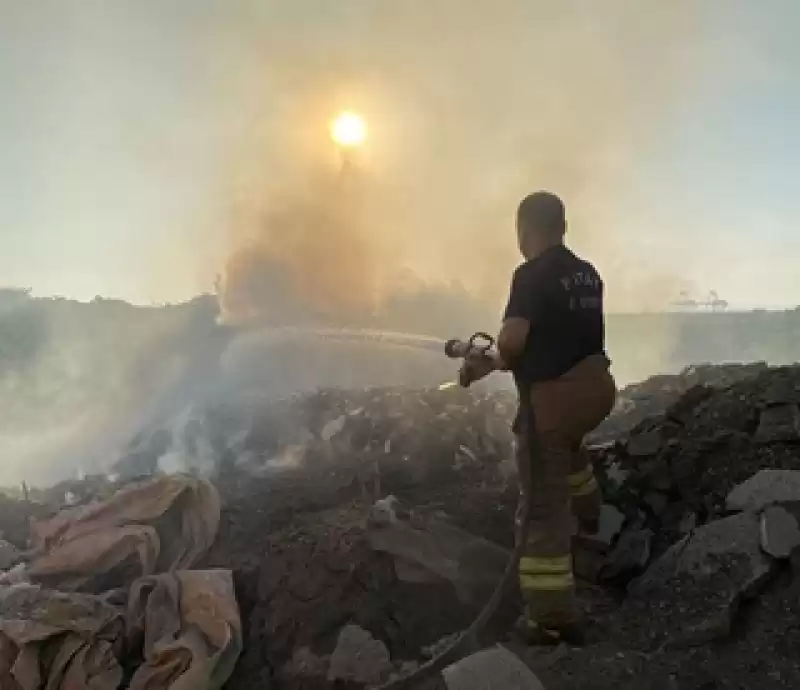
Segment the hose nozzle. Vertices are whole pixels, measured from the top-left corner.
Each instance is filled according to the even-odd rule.
[[[494,338],[486,333],[482,332],[477,332],[470,337],[467,342],[457,339],[447,340],[444,346],[444,351],[447,357],[452,358],[464,358],[473,353],[478,354],[486,354],[495,344]]]

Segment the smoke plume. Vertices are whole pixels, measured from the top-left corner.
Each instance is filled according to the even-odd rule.
[[[241,142],[231,157],[227,223],[234,244],[220,286],[224,314],[231,321],[308,322],[396,326],[390,311],[397,298],[412,293],[438,303],[454,292],[476,308],[499,313],[517,257],[512,221],[517,200],[534,189],[548,188],[562,195],[569,207],[570,244],[595,262],[606,275],[611,309],[660,308],[682,288],[676,272],[641,241],[630,225],[647,221],[647,236],[662,230],[657,212],[648,208],[638,182],[641,170],[667,137],[682,106],[701,93],[714,68],[705,39],[706,18],[699,3],[604,2],[602,13],[582,3],[517,2],[467,3],[442,0],[427,4],[350,2],[315,19],[300,11],[283,16],[282,36],[258,34],[263,46],[256,61],[257,84]],[[361,111],[369,126],[369,140],[344,167],[327,137],[327,120],[343,107]]]

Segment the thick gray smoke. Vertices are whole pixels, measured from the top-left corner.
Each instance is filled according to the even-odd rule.
[[[189,400],[201,398],[207,386],[216,384],[213,375],[225,343],[227,333],[215,326],[216,306],[214,298],[201,298],[177,307],[139,308],[113,300],[99,300],[87,305],[60,299],[32,299],[0,291],[0,403],[4,412],[0,424],[0,487],[24,480],[34,484],[47,484],[81,472],[105,471],[122,446],[140,428],[179,413]]]
[[[549,188],[564,196],[570,211],[570,242],[597,262],[607,275],[611,309],[636,310],[663,307],[683,286],[677,272],[660,265],[626,223],[648,202],[639,194],[638,169],[670,130],[677,112],[717,78],[703,3],[646,3],[617,0],[603,4],[602,11],[581,2],[528,2],[468,3],[441,0],[426,4],[350,2],[314,21],[300,11],[282,17],[283,35],[253,29],[264,44],[257,63],[250,121],[270,124],[245,130],[232,158],[231,213],[234,247],[222,281],[223,310],[231,320],[354,322],[376,320],[392,324],[391,303],[409,293],[429,294],[434,306],[450,293],[498,314],[516,258],[512,216],[519,198],[533,189]],[[340,107],[361,111],[369,126],[369,140],[343,175],[327,135],[327,121]],[[651,212],[648,233],[659,231]]]

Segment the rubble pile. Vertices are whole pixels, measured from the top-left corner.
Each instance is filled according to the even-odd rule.
[[[606,499],[626,517],[630,531],[647,530],[654,535],[652,555],[656,555],[696,528],[730,513],[729,492],[765,468],[800,470],[800,418],[797,411],[800,400],[800,367],[783,367],[762,370],[723,385],[697,385],[689,389],[663,412],[640,422],[624,437],[611,446],[596,451],[596,466]]]
[[[615,411],[589,438],[590,443],[599,444],[612,442],[627,433],[644,420],[664,413],[669,406],[673,404],[690,389],[699,386],[715,388],[724,388],[736,382],[754,377],[768,369],[766,363],[760,362],[749,364],[705,364],[688,366],[677,374],[665,374],[653,376],[642,382],[630,385],[620,391]]]
[[[308,471],[333,466],[340,468],[359,467],[379,481],[385,493],[413,486],[454,480],[453,474],[499,464],[508,458],[511,440],[508,423],[515,411],[513,398],[506,393],[480,398],[457,388],[412,391],[401,389],[376,389],[353,392],[322,390],[315,395],[297,399],[288,405],[271,405],[254,416],[252,426],[242,441],[241,452],[234,463],[251,474],[289,466],[301,466]]]
[[[510,425],[516,401],[507,393],[480,393],[460,390],[379,388],[350,391],[328,389],[283,401],[245,397],[191,411],[179,424],[149,431],[137,438],[114,469],[123,478],[179,466],[211,473],[222,498],[218,537],[210,551],[194,568],[232,570],[242,622],[243,650],[226,689],[370,687],[416,669],[472,621],[502,572],[512,545],[515,501]],[[528,651],[504,639],[518,608],[518,593],[509,593],[485,636],[488,651],[434,679],[436,687],[462,688],[491,672],[491,664],[518,679],[526,675],[514,658],[536,673],[518,687],[543,687],[549,690],[776,688],[800,687],[800,663],[794,654],[800,636],[800,368],[757,365],[694,366],[674,377],[657,377],[622,392],[617,410],[595,437],[592,453],[605,501],[599,535],[575,539],[574,552],[581,601],[592,624],[588,648]],[[89,494],[108,491],[112,482],[96,482],[90,492],[73,485],[67,490],[80,504]],[[518,656],[509,658],[498,642]]]
[[[478,396],[457,387],[428,389],[378,388],[347,391],[332,388],[284,400],[244,397],[210,405],[193,412],[192,420],[176,429],[159,428],[134,440],[114,469],[122,477],[149,475],[179,454],[179,469],[209,468],[222,478],[239,473],[251,477],[291,476],[293,472],[312,487],[321,474],[336,483],[357,481],[375,497],[413,487],[434,487],[477,475],[484,477],[492,468],[497,473],[510,471],[512,437],[509,424],[515,412],[515,400],[508,391]]]
[[[425,660],[440,639],[464,628],[498,576],[511,543],[515,493],[501,467],[510,448],[509,423],[514,402],[498,394],[484,398],[459,391],[326,392],[294,401],[282,424],[266,405],[257,429],[242,445],[254,454],[233,464],[226,489],[239,503],[227,509],[223,539],[212,554],[212,564],[231,563],[239,575],[240,604],[249,625],[243,658],[230,683],[234,689],[269,678],[280,687],[326,687],[339,672],[353,682],[384,680]],[[640,664],[644,654],[665,654],[664,668],[654,664],[651,679],[673,676],[683,654],[704,652],[712,641],[729,640],[740,619],[741,604],[750,597],[766,606],[782,606],[770,593],[789,561],[798,533],[795,508],[788,496],[757,506],[729,502],[731,492],[766,468],[800,469],[789,412],[800,376],[798,369],[734,366],[689,369],[676,378],[648,381],[647,414],[593,453],[606,496],[599,544],[576,544],[576,567],[583,579],[609,587],[581,586],[584,604],[610,638],[599,648],[609,655],[607,686],[592,674],[593,649],[568,654],[578,669],[586,658],[583,680],[563,663],[525,657],[551,690],[616,686],[633,667],[646,676]],[[338,657],[355,640],[370,651],[368,668],[355,671]],[[510,599],[492,629],[499,635],[515,610]],[[793,480],[767,476],[756,481],[785,488]],[[350,467],[334,481],[322,468]],[[761,628],[745,640],[778,634]],[[376,528],[375,513],[393,518]],[[303,420],[298,433],[287,421]],[[651,621],[654,607],[664,615]],[[405,466],[406,473],[385,470]]]

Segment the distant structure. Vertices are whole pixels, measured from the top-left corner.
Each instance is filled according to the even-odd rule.
[[[706,302],[706,306],[715,312],[719,311],[723,311],[727,309],[728,303],[726,300],[719,298],[718,293],[714,290],[710,290],[708,297],[708,301]]]
[[[696,311],[698,308],[698,302],[690,297],[687,291],[682,291],[677,300],[674,300],[670,305],[671,308],[676,311]]]
[[[718,293],[714,290],[710,290],[706,298],[700,300],[692,298],[687,291],[682,291],[677,299],[672,302],[670,306],[673,311],[690,312],[707,311],[718,312],[726,310],[729,305],[727,301],[719,297]]]

